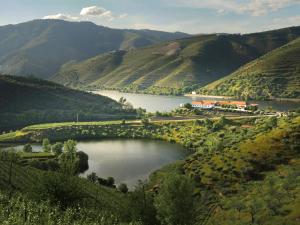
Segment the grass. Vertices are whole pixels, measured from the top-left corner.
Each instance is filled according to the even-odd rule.
[[[52,153],[42,152],[34,152],[30,153],[26,152],[19,152],[19,156],[22,158],[27,159],[31,158],[29,159],[40,158],[53,158],[56,156]]]
[[[117,120],[115,121],[104,121],[86,122],[71,122],[53,123],[40,124],[29,126],[28,126],[21,130],[27,131],[25,130],[34,130],[47,129],[63,127],[82,126],[99,126],[108,125],[121,124],[122,122],[121,120]]]

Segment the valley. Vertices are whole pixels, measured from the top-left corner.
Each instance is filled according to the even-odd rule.
[[[298,225],[300,220],[300,27],[297,23],[300,6],[296,1],[236,1],[144,1],[85,1],[81,0],[70,2],[63,0],[58,2],[46,0],[42,3],[35,0],[25,3],[19,0],[0,3],[3,12],[0,15],[0,224],[7,225]]]

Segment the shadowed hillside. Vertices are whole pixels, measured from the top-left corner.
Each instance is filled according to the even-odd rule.
[[[240,97],[247,99],[250,98],[255,99],[262,98],[266,99],[274,97],[293,98],[300,98],[300,37],[286,45],[277,49],[242,67],[234,73],[207,86],[201,90],[204,93],[219,95],[228,95]]]
[[[34,75],[43,78],[47,78],[57,72],[61,65],[72,60],[83,60],[96,55],[114,50],[123,49],[132,49],[149,45],[163,41],[178,39],[189,35],[182,33],[171,33],[147,30],[127,30],[113,29],[106,27],[96,25],[90,22],[70,22],[59,20],[34,20],[16,25],[8,25],[0,27],[0,71],[4,73],[16,75]]]
[[[123,110],[121,105],[111,99],[106,97],[70,89],[54,83],[37,79],[0,75],[0,130],[8,129],[35,123],[61,121],[76,121],[77,113],[80,120],[95,120],[120,118],[136,114],[133,112],[127,112]]]
[[[51,80],[66,85],[74,87],[100,87],[121,89],[127,91],[135,91],[153,93],[169,93],[173,94],[187,92],[197,87],[206,85],[223,77],[231,73],[243,65],[299,37],[300,33],[300,27],[293,27],[272,31],[243,35],[234,34],[230,35],[220,35],[216,34],[208,35],[202,35],[163,43],[143,48],[130,51],[117,51],[100,55],[78,63],[73,63],[65,64],[60,70]]]

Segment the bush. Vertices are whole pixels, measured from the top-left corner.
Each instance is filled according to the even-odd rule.
[[[121,183],[118,187],[118,190],[123,193],[127,193],[128,192],[128,188],[126,184],[125,183]]]
[[[59,155],[62,153],[63,149],[63,143],[59,142],[55,143],[54,145],[52,145],[51,149],[54,154],[58,156]]]
[[[166,178],[155,200],[155,206],[157,210],[157,216],[161,223],[167,225],[186,225],[193,224],[194,212],[194,199],[193,192],[195,187],[192,180],[183,175],[173,175],[175,176],[170,176]]]
[[[48,172],[42,175],[39,180],[32,190],[32,196],[38,200],[44,200],[49,202],[54,205],[59,205],[63,209],[74,206],[87,196],[82,186],[77,177],[70,177],[66,175],[59,173]]]
[[[27,143],[27,144],[24,145],[23,150],[23,151],[27,153],[31,153],[32,151],[32,146],[31,145]]]

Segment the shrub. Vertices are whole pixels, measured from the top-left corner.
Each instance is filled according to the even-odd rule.
[[[31,145],[27,143],[27,144],[24,145],[23,150],[23,151],[27,153],[31,153],[32,151],[32,146]]]

